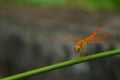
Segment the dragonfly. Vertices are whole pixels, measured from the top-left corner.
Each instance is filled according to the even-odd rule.
[[[71,38],[68,40],[60,40],[63,42],[76,42],[76,44],[73,48],[75,53],[81,53],[81,54],[85,51],[83,49],[89,44],[87,43],[92,43],[90,42],[97,43],[102,43],[100,41],[107,38],[111,36],[110,34],[105,34],[98,36],[97,35],[101,30],[100,29],[96,29],[96,31],[92,33],[89,37],[85,39],[76,37],[65,33],[64,36],[69,37]]]

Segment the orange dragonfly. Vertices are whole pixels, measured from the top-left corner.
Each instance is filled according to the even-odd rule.
[[[68,40],[60,40],[63,42],[77,42],[77,43],[74,47],[74,51],[77,53],[83,53],[83,50],[88,43],[92,42],[97,43],[102,43],[99,41],[107,38],[110,37],[110,34],[104,34],[100,36],[96,36],[100,31],[100,29],[98,29],[87,38],[86,39],[80,38],[75,37],[68,34],[64,34],[64,36],[68,36],[72,39]]]

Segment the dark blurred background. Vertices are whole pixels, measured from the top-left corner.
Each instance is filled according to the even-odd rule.
[[[61,1],[53,0],[0,0],[0,78],[12,75],[26,71],[38,68],[65,61],[70,60],[76,58],[73,49],[73,45],[74,47],[75,43],[57,43],[52,40],[60,39],[64,39],[68,38],[63,36],[63,33],[67,33],[78,37],[82,37],[86,38],[87,37],[98,28],[102,29],[100,34],[108,33],[112,35],[111,37],[103,41],[105,43],[101,44],[92,44],[92,43],[87,46],[85,50],[89,52],[89,54],[94,54],[100,52],[108,51],[120,48],[120,33],[119,35],[120,27],[120,1],[118,0],[59,0]],[[54,71],[53,71],[39,75],[24,79],[25,80],[120,80],[120,57],[119,55],[111,57],[97,60],[83,63],[72,66]]]

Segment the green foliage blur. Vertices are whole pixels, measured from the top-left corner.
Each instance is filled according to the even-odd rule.
[[[36,6],[40,7],[40,6],[55,7],[67,7],[78,8],[82,9],[95,10],[120,10],[120,0],[0,0],[0,4],[6,4],[10,5],[10,4],[14,5],[18,5],[31,6]]]

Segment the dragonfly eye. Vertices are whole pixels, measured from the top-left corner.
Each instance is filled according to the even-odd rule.
[[[74,46],[74,51],[77,53],[79,53],[81,50],[82,49],[78,46]]]

